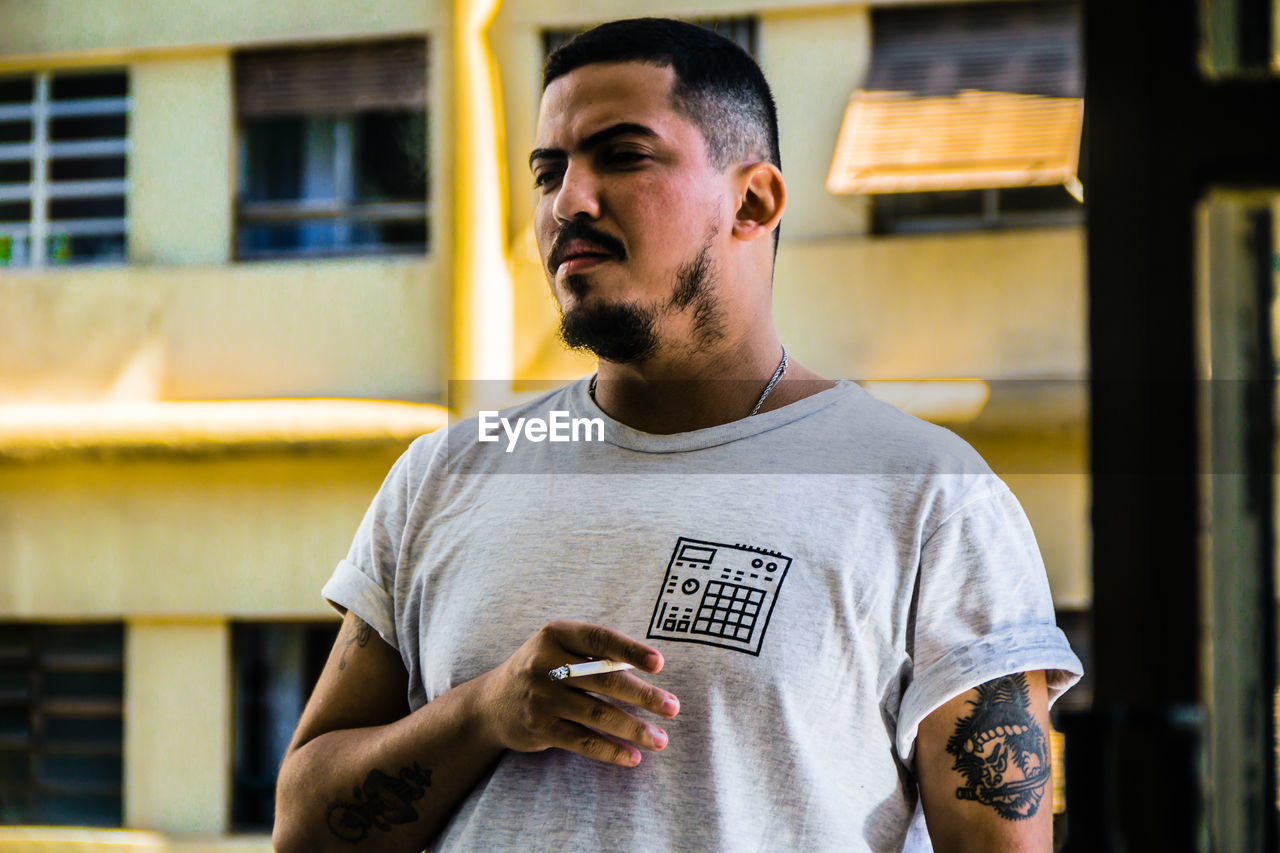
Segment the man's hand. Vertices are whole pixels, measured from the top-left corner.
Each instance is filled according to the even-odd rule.
[[[606,700],[672,718],[679,709],[675,696],[647,684],[631,671],[554,682],[548,674],[553,667],[593,657],[626,661],[653,674],[663,667],[659,652],[606,627],[557,621],[544,627],[498,667],[450,689],[410,714],[406,701],[407,673],[398,652],[352,613],[347,613],[342,631],[304,712],[280,771],[273,842],[280,851],[347,851],[357,844],[388,851],[419,851],[439,834],[461,802],[507,748],[526,752],[558,747],[615,765],[632,766],[640,760],[638,746],[656,750],[666,745],[666,733]]]
[[[604,658],[627,662],[648,673],[659,673],[664,663],[659,652],[609,628],[580,622],[558,621],[544,626],[498,667],[477,679],[475,707],[486,736],[496,745],[526,753],[558,747],[592,759],[621,766],[635,766],[642,758],[637,746],[657,751],[665,747],[668,740],[665,730],[639,719],[606,698],[668,718],[677,715],[680,703],[674,695],[650,685],[632,672],[623,671],[553,682],[548,673],[562,664]]]

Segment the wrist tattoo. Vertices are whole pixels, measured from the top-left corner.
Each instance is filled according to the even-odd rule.
[[[354,644],[363,647],[367,646],[370,640],[372,632],[371,626],[358,618],[353,618],[353,622],[355,629],[348,637],[344,645],[338,668],[341,670],[345,668],[347,650]]]
[[[977,700],[969,700],[974,712],[957,721],[955,732],[946,745],[946,751],[956,758],[952,769],[962,773],[967,784],[955,790],[957,799],[973,801],[992,807],[1000,817],[1009,820],[1021,820],[1036,815],[1050,779],[1050,763],[1047,739],[1030,710],[1030,698],[1025,674],[1019,673],[991,681],[979,686]]]
[[[423,768],[416,762],[410,767],[402,768],[396,777],[375,769],[369,773],[362,786],[353,787],[354,802],[337,802],[331,805],[327,813],[327,825],[338,838],[351,843],[358,843],[368,837],[370,828],[389,831],[396,825],[417,821],[419,815],[410,803],[425,796],[425,789],[430,786],[432,770]]]

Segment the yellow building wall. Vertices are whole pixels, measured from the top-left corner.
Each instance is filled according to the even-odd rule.
[[[1084,234],[1081,228],[1053,228],[881,237],[870,239],[784,240],[779,250],[773,301],[780,335],[801,361],[825,374],[861,379],[921,377],[974,377],[986,379],[1079,379],[1085,376],[1086,329],[1084,277]]]
[[[20,400],[90,400],[116,396],[168,399],[340,396],[434,400],[444,395],[449,328],[448,294],[434,258],[336,259],[320,263],[285,261],[235,265],[139,266],[0,274],[0,402]]]
[[[213,455],[108,459],[66,458],[26,464],[0,464],[0,610],[6,618],[25,619],[179,617],[328,617],[333,613],[320,597],[320,587],[346,552],[364,512],[404,444],[367,451],[279,454],[251,450]]]
[[[0,30],[0,55],[13,59],[83,52],[99,55],[166,48],[302,40],[324,40],[412,33],[438,27],[446,23],[450,4],[439,0],[362,0],[346,3],[319,3],[312,0],[202,0],[178,3],[171,0],[23,0],[4,4],[5,27]]]

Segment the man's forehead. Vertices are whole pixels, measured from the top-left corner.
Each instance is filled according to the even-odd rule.
[[[595,63],[582,66],[555,79],[544,90],[538,118],[537,139],[540,146],[556,142],[567,144],[574,138],[588,135],[606,125],[628,121],[652,127],[654,122],[674,114],[669,96],[675,73],[671,67],[639,62]]]

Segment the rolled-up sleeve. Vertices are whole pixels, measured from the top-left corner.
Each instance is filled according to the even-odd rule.
[[[926,716],[952,698],[990,680],[1016,672],[1045,670],[1050,705],[1081,677],[1084,669],[1057,625],[1045,570],[1032,530],[1020,506],[1004,484],[992,477],[993,484],[942,521],[922,546],[914,622],[910,625],[912,672],[898,709],[895,742],[899,755],[911,763],[918,727]]]

